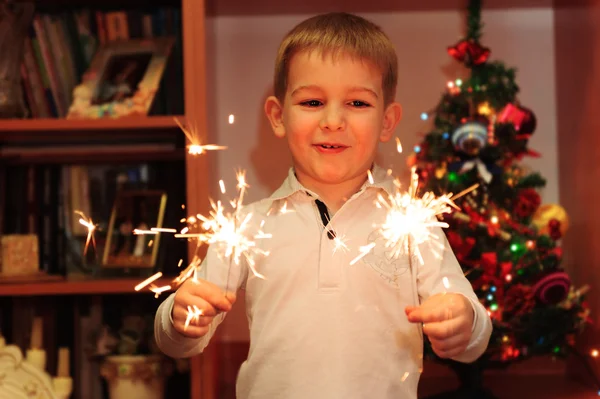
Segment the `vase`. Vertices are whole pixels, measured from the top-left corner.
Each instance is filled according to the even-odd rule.
[[[164,357],[157,355],[139,355],[135,356],[123,355],[107,356],[101,367],[101,375],[107,380],[109,395],[110,399],[131,399],[135,398],[154,399],[164,399],[165,381],[167,370],[165,366]]]

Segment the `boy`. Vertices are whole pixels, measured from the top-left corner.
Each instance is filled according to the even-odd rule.
[[[256,243],[271,254],[257,260],[256,268],[266,279],[257,278],[243,265],[230,268],[213,247],[209,248],[202,270],[205,276],[198,284],[188,280],[160,306],[156,316],[155,333],[159,348],[172,357],[190,356],[201,352],[235,301],[235,289],[245,288],[251,343],[248,359],[240,369],[237,384],[237,398],[379,398],[415,399],[422,361],[423,333],[427,334],[438,356],[470,363],[485,351],[491,332],[491,321],[462,272],[441,230],[436,233],[445,249],[440,257],[422,248],[424,264],[407,256],[390,257],[376,228],[385,220],[385,210],[373,206],[378,194],[394,193],[393,180],[374,164],[378,141],[389,141],[401,116],[401,106],[394,102],[397,76],[397,58],[391,42],[377,26],[357,16],[337,12],[307,19],[292,30],[282,42],[275,66],[275,96],[267,98],[264,109],[276,135],[287,139],[294,163],[287,179],[271,197],[246,207],[256,221],[265,220],[262,230],[273,237]],[[204,313],[197,322],[184,329],[188,306],[197,306]],[[374,249],[357,263],[349,264],[358,254],[358,248],[375,241]],[[335,237],[343,238],[349,249],[337,249]],[[372,185],[366,178],[370,169],[375,180]],[[449,288],[443,287],[443,277],[448,277]],[[279,213],[284,206],[293,212]],[[233,290],[224,294],[225,286]]]

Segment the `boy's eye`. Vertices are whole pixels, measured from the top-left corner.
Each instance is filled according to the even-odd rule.
[[[307,106],[310,107],[317,107],[323,104],[320,101],[316,100],[309,100],[301,103],[301,105]]]
[[[368,103],[363,101],[357,100],[353,100],[355,101],[351,101],[350,104],[355,107],[368,107],[371,105]]]

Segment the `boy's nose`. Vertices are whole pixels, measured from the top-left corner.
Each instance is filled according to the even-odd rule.
[[[320,126],[322,130],[327,131],[334,131],[343,130],[345,126],[345,120],[344,116],[343,111],[337,107],[327,107],[321,120]]]

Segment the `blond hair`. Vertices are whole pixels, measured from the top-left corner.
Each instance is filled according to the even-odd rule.
[[[299,52],[316,50],[324,54],[338,55],[342,52],[358,58],[370,61],[379,69],[382,75],[382,87],[384,94],[384,101],[386,105],[394,101],[396,89],[398,69],[396,52],[390,40],[379,26],[361,17],[346,13],[329,13],[310,18],[300,23],[287,34],[280,45],[275,64],[274,85],[275,96],[283,102],[287,88],[287,84],[290,62],[293,56]]]

